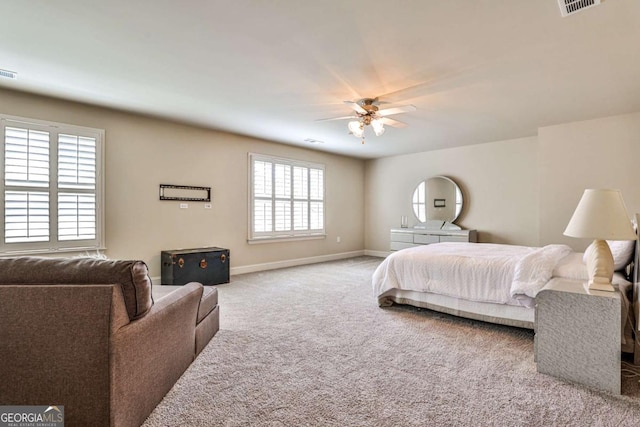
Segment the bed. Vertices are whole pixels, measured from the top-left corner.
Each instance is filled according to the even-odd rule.
[[[558,277],[577,280],[588,280],[582,252],[575,252],[567,245],[549,245],[542,247],[535,247],[482,243],[457,243],[440,243],[404,249],[391,254],[379,265],[372,277],[374,293],[381,307],[397,304],[406,304],[473,319],[519,327],[533,329],[535,316],[535,297],[553,277]],[[613,279],[627,298],[627,305],[633,291],[631,283],[627,278],[634,256],[635,242],[610,242],[617,270]],[[630,343],[632,353],[633,340],[623,340]]]

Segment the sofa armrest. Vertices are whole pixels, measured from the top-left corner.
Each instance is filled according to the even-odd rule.
[[[119,287],[115,285],[82,286],[74,285],[2,285],[0,288],[0,376],[2,384],[0,388],[0,402],[4,405],[33,405],[56,404],[65,406],[65,420],[68,425],[109,425],[109,341],[113,300],[122,297]]]
[[[158,300],[146,316],[130,323],[117,331],[111,339],[111,391],[112,425],[140,425],[152,411],[188,367],[194,359],[195,330],[198,306],[203,292],[202,285],[198,283],[190,283]]]

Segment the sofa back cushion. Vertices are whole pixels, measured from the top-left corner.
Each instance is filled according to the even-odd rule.
[[[131,321],[142,317],[153,307],[152,290],[152,284],[148,274],[147,265],[141,261],[108,260],[91,258],[54,258],[32,257],[0,258],[0,284],[76,284],[80,285],[107,284],[117,284],[121,286],[128,315]]]

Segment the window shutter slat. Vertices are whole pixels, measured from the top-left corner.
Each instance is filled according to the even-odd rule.
[[[5,129],[5,141],[4,145],[5,155],[5,185],[10,186],[33,187],[48,187],[49,183],[49,133],[40,131],[6,126]]]
[[[308,215],[308,202],[304,201],[295,201],[294,204],[294,230],[309,230]]]
[[[66,189],[95,189],[96,181],[96,157],[97,141],[93,138],[80,137],[75,135],[63,134],[58,135],[58,187]]]
[[[49,240],[49,197],[48,193],[40,192],[16,191],[5,191],[5,242],[10,243],[41,242]]]
[[[323,200],[324,196],[324,171],[320,169],[310,169],[309,173],[310,179],[310,198],[314,200]]]
[[[284,201],[278,200],[275,202],[275,206],[274,231],[286,231],[291,230],[291,201]]]
[[[275,196],[278,198],[286,198],[290,197],[291,193],[291,168],[289,165],[281,164],[275,164],[274,184],[275,190]]]
[[[271,200],[255,200],[254,205],[254,228],[256,232],[270,232],[272,229],[272,204]]]
[[[253,168],[253,182],[254,188],[253,193],[255,197],[271,197],[272,193],[272,165],[270,162],[256,161]]]
[[[96,212],[95,195],[91,194],[63,193],[59,193],[58,200],[58,238],[63,241],[72,240],[94,239],[96,236]]]
[[[304,167],[294,167],[293,170],[294,180],[293,178],[294,188],[294,198],[299,199],[306,199],[308,196],[308,168]]]
[[[324,228],[324,204],[321,202],[310,202],[309,207],[310,205],[310,226],[311,230],[320,230]]]

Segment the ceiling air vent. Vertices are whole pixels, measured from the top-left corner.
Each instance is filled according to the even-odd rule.
[[[0,77],[12,79],[17,79],[17,72],[15,72],[7,70],[0,69]]]
[[[588,8],[599,5],[601,2],[601,0],[557,0],[561,11],[561,15],[564,17],[571,15]]]

